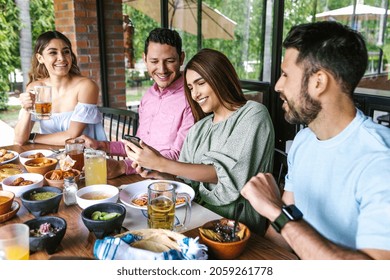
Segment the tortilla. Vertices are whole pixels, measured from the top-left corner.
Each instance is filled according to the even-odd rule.
[[[163,252],[168,251],[171,249],[180,250],[179,246],[178,241],[186,237],[179,233],[174,232],[169,230],[161,229],[142,229],[140,230],[134,230],[123,233],[116,237],[120,237],[130,233],[134,235],[142,236],[141,240],[133,242],[130,246],[137,248],[155,252]]]
[[[4,180],[4,179],[14,175],[23,173],[23,170],[19,165],[15,164],[5,164],[0,166],[0,181]]]

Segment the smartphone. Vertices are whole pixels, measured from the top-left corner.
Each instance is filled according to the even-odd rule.
[[[139,143],[141,139],[139,137],[135,136],[128,135],[124,135],[123,138],[124,139],[129,141],[134,144],[138,147],[141,148],[140,143]],[[148,171],[152,171],[151,169],[145,168],[144,169]]]
[[[139,137],[135,136],[128,135],[124,135],[123,137],[124,139],[129,141],[137,146],[137,147],[141,148],[140,143],[139,143],[141,139]]]

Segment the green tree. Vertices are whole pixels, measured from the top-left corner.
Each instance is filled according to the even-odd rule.
[[[51,30],[55,30],[55,23],[54,4],[53,0],[30,0],[30,12],[32,31],[32,37],[33,45],[36,40],[41,33]]]
[[[13,0],[0,0],[0,10],[2,11],[0,14],[0,40],[1,44],[0,53],[0,92],[3,92],[3,94],[9,90],[9,84],[8,77],[10,73],[20,66],[19,51],[19,27],[20,23],[18,14],[18,10],[15,5]]]
[[[20,31],[23,26],[21,25],[19,10],[15,4],[14,0],[0,0],[0,10],[2,11],[0,14],[0,40],[1,44],[0,53],[0,92],[7,92],[10,88],[8,76],[17,69],[21,69],[21,64],[19,47]],[[54,7],[53,0],[30,0],[30,13],[32,25],[32,39],[31,48],[33,48],[33,43],[42,32],[49,30],[54,29]]]

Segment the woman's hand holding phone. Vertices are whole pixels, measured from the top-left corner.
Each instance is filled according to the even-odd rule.
[[[143,150],[143,148],[141,145],[141,140],[139,137],[135,136],[128,135],[124,135],[123,138],[124,139],[130,142],[139,148]],[[139,153],[138,151],[134,151],[130,146],[125,143],[125,147],[126,151],[128,157],[134,161],[135,159],[134,156],[138,156],[142,157],[142,155],[139,155]],[[153,170],[150,169],[141,167],[138,163],[136,163],[137,167],[136,169],[133,165],[133,168],[135,168],[136,172],[140,174],[140,170],[149,172]],[[146,146],[147,145],[143,143],[143,145],[144,145]],[[133,162],[133,163],[134,164],[136,162]]]

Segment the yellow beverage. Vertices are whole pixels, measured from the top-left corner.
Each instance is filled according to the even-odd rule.
[[[85,178],[86,186],[97,184],[107,184],[107,175],[106,158],[104,157],[97,157],[93,156],[89,157],[85,156],[84,160]]]
[[[29,248],[27,247],[18,246],[14,245],[16,246],[11,246],[6,248],[5,251],[5,256],[7,260],[29,260]]]
[[[159,196],[151,201],[148,205],[148,224],[149,228],[153,228],[158,229],[158,228],[171,230],[173,229],[175,214],[175,206],[172,200],[168,198],[163,196]]]

